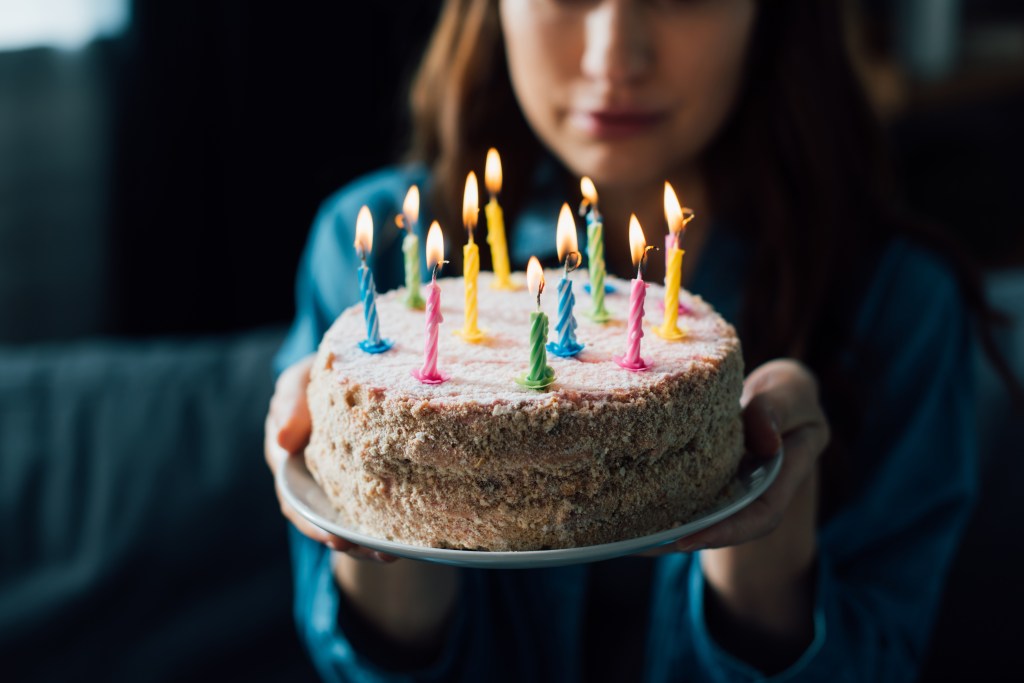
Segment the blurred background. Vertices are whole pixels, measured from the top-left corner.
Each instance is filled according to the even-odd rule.
[[[291,316],[294,271],[316,207],[328,194],[359,174],[397,160],[407,136],[404,92],[440,4],[439,0],[399,0],[386,3],[96,0],[0,0],[0,661],[14,680],[68,680],[93,671],[110,680],[204,679],[222,675],[253,680],[313,680],[292,628],[285,530],[261,456],[262,422],[272,385],[269,363]],[[1018,202],[1024,176],[1024,3],[1014,0],[846,0],[851,53],[890,136],[904,191],[914,210],[944,227],[982,265],[990,295],[1015,321],[1000,332],[1001,343],[1024,374],[1024,214]],[[1021,480],[1024,431],[988,367],[979,361],[984,494],[950,583],[925,680],[953,680],[1003,669],[1014,655],[1024,597],[1005,546],[1018,536],[1013,485]]]

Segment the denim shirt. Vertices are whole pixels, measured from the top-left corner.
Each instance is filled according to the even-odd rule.
[[[878,350],[867,368],[873,391],[861,433],[852,450],[859,489],[818,531],[812,642],[790,667],[766,680],[909,681],[917,676],[948,569],[970,509],[976,485],[971,366],[972,337],[968,315],[955,280],[936,257],[899,239],[885,249],[867,292],[855,312],[855,342]],[[327,681],[582,681],[589,565],[527,570],[462,569],[457,609],[437,658],[420,668],[396,668],[354,645],[338,615],[343,598],[332,576],[328,549],[291,530],[297,628],[321,676]],[[429,176],[421,166],[391,167],[358,180],[326,199],[318,214],[297,277],[297,316],[276,363],[278,371],[315,350],[332,319],[357,300],[354,224],[359,208],[366,203],[379,225],[399,212],[408,185],[419,183],[422,197],[429,197]],[[648,601],[636,605],[647,625],[645,653],[633,665],[635,681],[766,681],[765,674],[721,648],[707,629],[704,610],[704,581],[698,553],[667,555],[654,560]],[[690,289],[712,304],[726,319],[735,321],[742,304],[741,282],[751,255],[743,241],[725,229],[711,230]],[[554,229],[562,198],[545,189],[557,186],[539,177],[534,200],[510,224],[510,254],[514,269],[522,270],[529,256],[550,257],[555,252]],[[371,265],[381,291],[400,285],[402,254],[397,230],[378,230]],[[429,225],[431,211],[425,201],[419,225]]]

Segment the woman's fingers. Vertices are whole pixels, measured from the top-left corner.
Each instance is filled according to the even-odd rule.
[[[334,550],[358,559],[389,563],[396,561],[397,557],[357,545],[343,538],[325,531],[302,517],[283,497],[276,479],[276,474],[287,458],[299,456],[309,441],[311,424],[306,391],[309,383],[310,371],[316,355],[309,355],[284,371],[278,379],[265,422],[265,456],[268,466],[275,477],[275,488],[282,514],[303,535]]]
[[[760,538],[774,531],[781,522],[797,489],[807,477],[806,457],[799,453],[791,453],[787,440],[784,450],[783,464],[775,481],[759,498],[734,515],[706,529],[673,544],[676,550],[687,552],[705,548],[714,548],[737,545]]]
[[[270,413],[277,417],[277,428],[276,441],[291,454],[302,450],[308,442],[311,429],[311,423],[307,399],[307,389],[309,382],[311,366],[315,359],[315,355],[309,355],[284,371],[278,379],[271,405]]]
[[[775,481],[758,499],[736,514],[704,530],[647,553],[651,555],[737,545],[766,536],[779,526],[798,491],[815,474],[818,458],[828,444],[830,434],[828,425],[819,403],[816,379],[804,366],[794,361],[782,360],[768,363],[753,371],[745,383],[742,401],[747,451],[759,456],[768,456],[778,451],[780,440],[784,455],[782,465]]]

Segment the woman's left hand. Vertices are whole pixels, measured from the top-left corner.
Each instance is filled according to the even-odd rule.
[[[807,497],[814,485],[819,457],[829,442],[830,429],[819,402],[817,382],[810,370],[796,361],[784,359],[769,362],[755,369],[745,380],[741,399],[747,451],[754,457],[769,458],[783,446],[783,462],[777,478],[760,497],[738,513],[707,529],[678,541],[672,549],[685,551],[735,546],[766,537],[785,525],[799,523],[813,533],[815,510],[799,505],[799,515],[789,513],[799,497]]]
[[[755,369],[746,379],[741,400],[747,451],[754,457],[769,457],[783,447],[783,462],[776,480],[760,497],[738,513],[702,531],[656,550],[653,554],[711,549],[700,554],[706,580],[730,611],[781,634],[792,633],[793,621],[803,622],[799,596],[806,594],[807,576],[816,556],[817,464],[830,438],[829,426],[819,402],[817,382],[811,371],[799,362],[785,359],[772,361]]]

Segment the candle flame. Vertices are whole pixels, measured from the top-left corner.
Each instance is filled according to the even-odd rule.
[[[682,207],[676,194],[670,183],[666,181],[664,192],[664,208],[666,220],[668,224],[670,232],[677,237],[684,231],[687,224],[693,219],[694,215],[693,211],[687,207]]]
[[[373,228],[372,217],[367,206],[363,205],[358,214],[356,224],[356,230],[355,247],[362,257],[366,257],[370,252],[372,248],[373,234]]]
[[[433,268],[444,261],[444,247],[443,234],[438,221],[434,220],[431,224],[426,239],[426,257],[428,268]]]
[[[677,236],[684,227],[682,209],[676,193],[667,180],[664,187],[664,210],[669,229],[672,234]]]
[[[531,255],[527,269],[527,279],[528,289],[531,295],[538,298],[543,291],[545,283],[543,270],[537,257]]]
[[[645,237],[639,222],[635,214],[631,214],[629,225],[629,238],[632,260],[634,267],[639,267],[647,248]]]
[[[598,197],[595,185],[589,177],[585,176],[581,180],[580,187],[585,200],[589,204],[593,205],[598,201]]]
[[[411,185],[404,200],[403,207],[403,214],[409,228],[418,220],[419,215],[420,197],[417,185]]]
[[[558,256],[560,262],[565,261],[571,254],[578,253],[578,243],[576,226],[572,212],[569,207],[568,203],[563,203],[562,207],[560,211],[557,224],[556,237]]]
[[[485,184],[490,195],[495,196],[500,193],[502,185],[502,170],[501,161],[498,153],[495,148],[490,148],[487,154],[485,166]]]
[[[470,234],[470,241],[472,244],[473,238],[473,231],[477,224],[479,208],[479,191],[477,178],[474,171],[470,171],[467,177],[464,194],[463,211],[463,219],[464,225]]]

